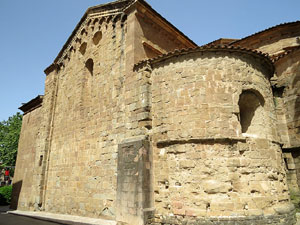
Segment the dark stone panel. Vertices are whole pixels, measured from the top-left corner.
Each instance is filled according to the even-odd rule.
[[[144,220],[145,216],[144,210],[151,207],[152,192],[151,185],[152,187],[151,170],[152,165],[151,158],[151,150],[149,141],[144,137],[140,139],[127,140],[123,143],[119,144],[118,149],[118,164],[117,187],[117,201],[119,210],[118,215],[119,219],[123,218],[122,222],[123,221],[131,221],[136,220],[133,218],[137,218],[137,220]]]

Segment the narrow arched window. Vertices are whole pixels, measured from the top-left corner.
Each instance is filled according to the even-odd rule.
[[[82,43],[79,49],[80,53],[83,55],[85,54],[87,46],[87,43],[85,42],[83,43]]]
[[[97,45],[100,41],[102,38],[102,33],[103,32],[99,31],[95,33],[93,37],[93,41],[94,45]]]
[[[249,134],[255,136],[257,136],[263,132],[264,128],[264,108],[263,110],[264,104],[264,100],[260,93],[256,91],[250,90],[246,90],[241,93],[238,104],[239,104],[240,114],[240,119],[241,129],[243,134]]]
[[[90,58],[86,61],[85,66],[87,68],[91,75],[93,75],[94,63],[92,59]]]

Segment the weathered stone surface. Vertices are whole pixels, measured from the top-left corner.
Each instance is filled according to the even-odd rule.
[[[174,217],[176,216],[161,216],[157,215],[149,219],[147,225],[170,225],[168,224],[177,225],[258,225],[256,224],[265,225],[269,224],[280,225],[287,225],[296,223],[296,219],[295,215],[292,210],[292,212],[276,216],[269,216],[265,217],[258,215],[259,216],[233,217],[225,217],[203,218],[191,217],[187,216],[187,217],[180,216]]]
[[[42,160],[39,155],[36,155],[36,141],[39,135],[38,130],[41,118],[41,107],[38,107],[33,111],[24,115],[22,125],[22,131],[20,137],[18,149],[18,155],[17,159],[16,166],[22,173],[15,173],[13,183],[13,196],[11,204],[11,208],[16,209],[23,210],[34,209],[34,202],[35,204],[34,194],[37,190],[37,186],[33,186],[34,180],[35,167],[35,163],[40,163],[38,162],[34,162],[34,158],[40,158]],[[31,165],[30,167],[27,165]]]
[[[298,190],[300,165],[299,146],[299,106],[298,101],[299,89],[299,51],[295,37],[299,34],[298,23],[283,25],[232,43],[229,47],[204,46],[196,48],[195,44],[151,9],[144,1],[123,0],[89,9],[52,65],[46,69],[45,91],[42,104],[35,108],[32,104],[27,105],[21,134],[14,186],[14,206],[21,210],[41,210],[56,213],[115,219],[121,224],[140,225],[147,223],[153,225],[223,224],[234,225],[266,224],[289,225],[295,224],[294,211],[290,204],[288,183],[291,190]],[[260,50],[280,58],[274,63],[263,54],[234,46],[238,44]],[[193,48],[188,50],[174,51],[174,49]],[[172,52],[160,57],[156,56]]]
[[[144,212],[144,209],[149,209],[153,205],[152,192],[152,183],[153,183],[151,175],[152,162],[150,160],[152,159],[152,155],[149,142],[146,137],[141,137],[139,140],[135,139],[129,139],[119,145],[118,148],[117,193],[117,200],[118,210],[117,221],[131,221],[132,224],[141,224],[146,219],[147,213]]]
[[[209,180],[202,182],[201,185],[204,191],[205,192],[209,194],[223,193],[227,193],[231,188],[231,184],[226,183],[215,180]]]

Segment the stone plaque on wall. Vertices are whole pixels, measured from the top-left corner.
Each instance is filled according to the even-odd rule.
[[[152,205],[152,192],[151,169],[152,165],[151,158],[151,150],[149,142],[146,137],[143,137],[126,140],[118,146],[118,164],[117,187],[117,209],[118,207],[117,218],[120,221],[125,221],[128,223],[142,224],[145,219],[145,213]]]

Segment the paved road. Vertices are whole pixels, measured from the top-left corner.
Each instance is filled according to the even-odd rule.
[[[61,223],[56,223],[39,220],[27,217],[20,216],[9,214],[8,214],[5,212],[0,212],[0,225],[56,225]]]

